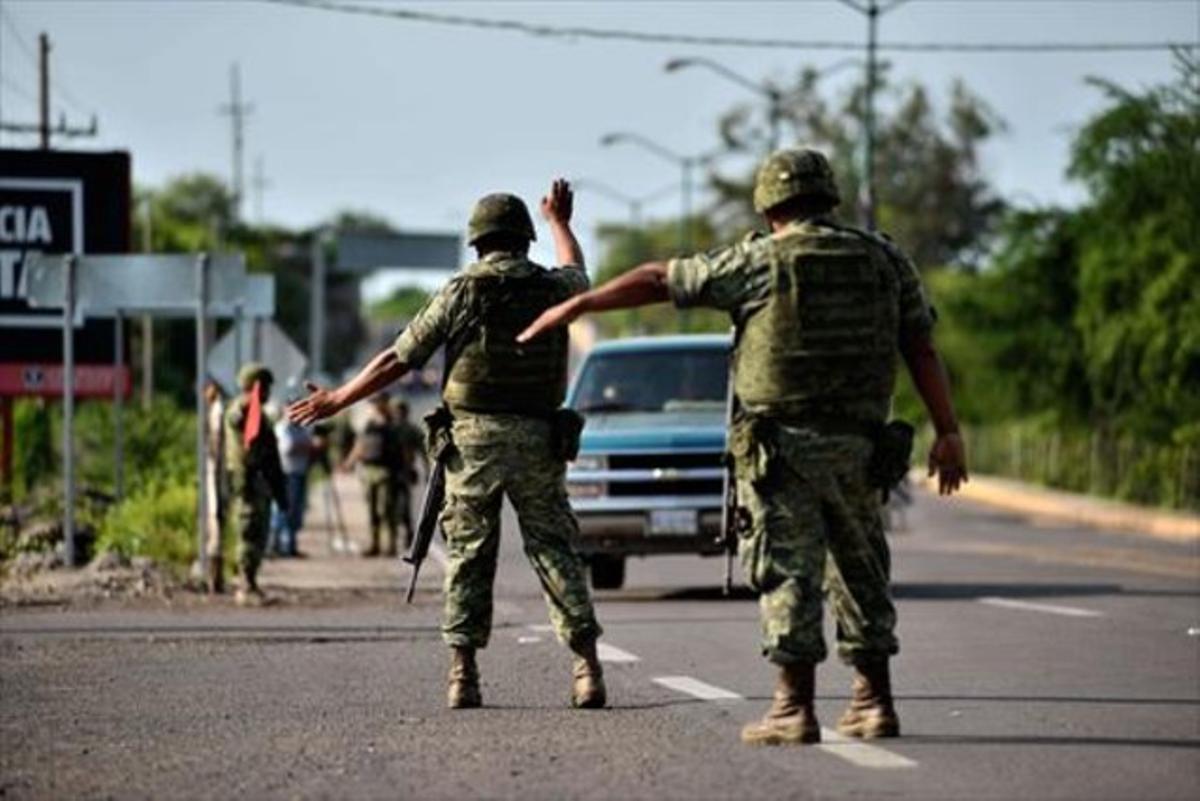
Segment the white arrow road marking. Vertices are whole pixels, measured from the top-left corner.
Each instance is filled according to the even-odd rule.
[[[870,745],[860,740],[848,738],[831,729],[822,728],[822,742],[816,748],[860,767],[878,769],[912,768],[918,765],[916,761],[874,745]],[[706,683],[689,676],[661,676],[651,679],[654,683],[705,701],[733,701],[744,700],[743,696],[732,691]]]
[[[663,676],[652,678],[653,682],[673,690],[707,701],[732,700],[743,700],[742,696],[733,692],[698,680],[688,676]]]
[[[1092,610],[1074,607],[1027,602],[998,597],[985,597],[977,599],[979,603],[997,607],[1006,608],[1072,617],[1089,618],[1103,617],[1102,613]]]

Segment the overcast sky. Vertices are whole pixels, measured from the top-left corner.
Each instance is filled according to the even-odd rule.
[[[0,45],[0,114],[5,120],[32,121],[36,113],[36,69],[26,50],[43,30],[53,39],[54,106],[80,125],[93,110],[99,117],[101,136],[78,142],[81,148],[130,150],[137,184],[157,186],[173,175],[198,170],[230,175],[231,127],[217,106],[228,101],[230,64],[240,62],[245,99],[255,105],[246,128],[246,175],[261,157],[269,185],[261,200],[266,219],[296,226],[313,224],[339,208],[354,207],[381,213],[402,229],[457,230],[479,194],[501,190],[517,192],[533,203],[553,175],[598,178],[632,195],[648,194],[680,180],[677,167],[634,146],[599,147],[598,138],[612,130],[638,131],[683,154],[705,152],[716,145],[715,123],[724,110],[753,98],[746,90],[699,69],[665,73],[668,58],[703,54],[753,78],[791,76],[805,65],[831,65],[849,54],[551,38],[354,16],[257,2],[137,2],[0,0],[5,17]],[[1083,79],[1094,74],[1134,87],[1159,82],[1173,75],[1169,53],[1064,54],[889,54],[897,79],[922,81],[943,102],[950,83],[960,76],[1006,120],[1010,129],[986,150],[986,169],[1002,192],[1019,203],[1075,201],[1079,194],[1062,177],[1071,132],[1103,103]],[[980,42],[1197,40],[1200,36],[1200,3],[1195,0],[1060,1],[1054,0],[911,0],[882,17],[880,41]],[[838,2],[400,3],[392,7],[557,25],[764,38],[862,40],[867,29],[863,17]],[[577,217],[591,259],[591,229],[601,219],[623,219],[627,209],[602,196],[580,193]],[[651,217],[678,211],[679,193],[666,193],[646,210]],[[831,87],[846,87],[854,71],[842,70],[826,79]],[[5,133],[0,144],[29,147],[33,139]],[[255,193],[248,185],[244,216],[256,219]],[[551,260],[549,243],[540,242],[535,255]]]

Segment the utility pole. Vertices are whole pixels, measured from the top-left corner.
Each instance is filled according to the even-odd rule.
[[[38,38],[39,95],[38,100],[39,115],[37,123],[24,123],[0,122],[0,130],[15,133],[38,134],[40,149],[50,150],[52,134],[69,138],[97,136],[98,131],[97,117],[93,115],[88,128],[69,127],[64,114],[57,125],[53,126],[50,121],[51,110],[50,93],[50,58],[51,44],[48,36],[44,31]]]
[[[235,223],[241,221],[241,206],[244,195],[243,168],[243,146],[245,119],[253,109],[253,105],[242,102],[241,91],[240,66],[235,62],[231,67],[230,77],[231,101],[220,107],[220,113],[231,117],[232,139],[232,171],[233,219]]]
[[[860,206],[866,227],[872,230],[876,229],[877,201],[875,186],[875,143],[876,136],[875,97],[878,87],[877,75],[878,21],[880,16],[902,4],[906,0],[891,0],[881,5],[878,0],[840,0],[844,4],[867,18],[868,28],[863,124],[864,128],[863,169],[863,184],[860,191]]]
[[[251,185],[254,191],[255,197],[255,213],[257,224],[262,225],[264,219],[263,204],[264,191],[272,186],[265,176],[263,157],[260,155],[255,158],[254,167],[254,172],[251,181]]]
[[[874,104],[877,85],[877,71],[876,67],[879,6],[875,0],[868,0],[867,14],[868,22],[868,39],[866,61],[866,71],[864,125],[867,133],[864,143],[864,176],[863,215],[868,230],[876,230],[875,157],[875,111]]]
[[[49,88],[49,65],[50,43],[48,35],[43,31],[39,36],[39,114],[40,148],[47,151],[50,146],[50,111]]]

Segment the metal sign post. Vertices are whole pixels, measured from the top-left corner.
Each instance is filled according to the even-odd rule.
[[[198,473],[197,502],[197,555],[202,577],[208,574],[208,555],[205,547],[208,501],[205,474],[207,431],[207,416],[204,397],[205,367],[207,360],[207,324],[209,255],[201,252],[196,258],[196,395],[197,431],[196,446]]]
[[[239,303],[245,312],[268,318],[274,314],[274,280],[272,276],[247,276],[242,255],[153,255],[60,257],[40,255],[29,255],[21,283],[32,308],[62,308],[63,339],[64,453],[65,506],[64,515],[65,558],[68,564],[75,564],[74,522],[75,468],[72,448],[74,400],[77,389],[73,328],[77,317],[116,317],[120,323],[130,313],[176,318],[194,317],[196,324],[197,370],[196,378],[198,506],[200,565],[207,567],[203,545],[204,523],[211,500],[205,496],[204,465],[207,438],[203,391],[207,356],[208,320],[212,317],[232,318]]]
[[[74,361],[74,324],[76,300],[76,279],[77,255],[71,254],[64,258],[63,327],[63,343],[64,365],[63,388],[64,417],[63,434],[64,504],[63,532],[64,542],[64,562],[69,568],[75,565],[74,508],[75,492],[73,433],[75,368]]]
[[[118,310],[114,323],[115,338],[114,347],[114,363],[116,376],[113,383],[114,447],[114,495],[117,503],[124,497],[124,445],[123,416],[124,382],[120,380],[125,359],[124,348],[124,315]]]

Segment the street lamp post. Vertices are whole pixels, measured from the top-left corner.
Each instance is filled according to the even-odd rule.
[[[700,57],[673,58],[664,65],[664,71],[674,72],[684,68],[695,66],[703,67],[765,98],[768,103],[768,114],[769,136],[767,144],[768,153],[772,152],[779,146],[779,129],[782,117],[783,94],[776,87],[753,80],[711,59]]]
[[[691,249],[691,214],[693,171],[696,165],[706,163],[714,157],[713,153],[689,156],[682,155],[640,134],[625,132],[615,132],[604,135],[599,143],[606,147],[622,142],[634,143],[666,160],[673,162],[681,168],[681,196],[680,247],[681,255],[689,253]]]
[[[573,178],[572,183],[575,188],[596,193],[628,207],[629,213],[629,224],[632,229],[640,227],[642,220],[642,212],[646,204],[677,190],[677,186],[673,184],[661,188],[654,192],[638,196],[632,196],[601,181],[588,178]]]
[[[881,5],[877,0],[840,0],[843,4],[866,16],[868,24],[864,109],[864,182],[860,199],[863,216],[868,229],[874,230],[876,226],[875,158],[875,94],[877,90],[877,38],[879,17],[902,4],[906,0],[892,0]]]

